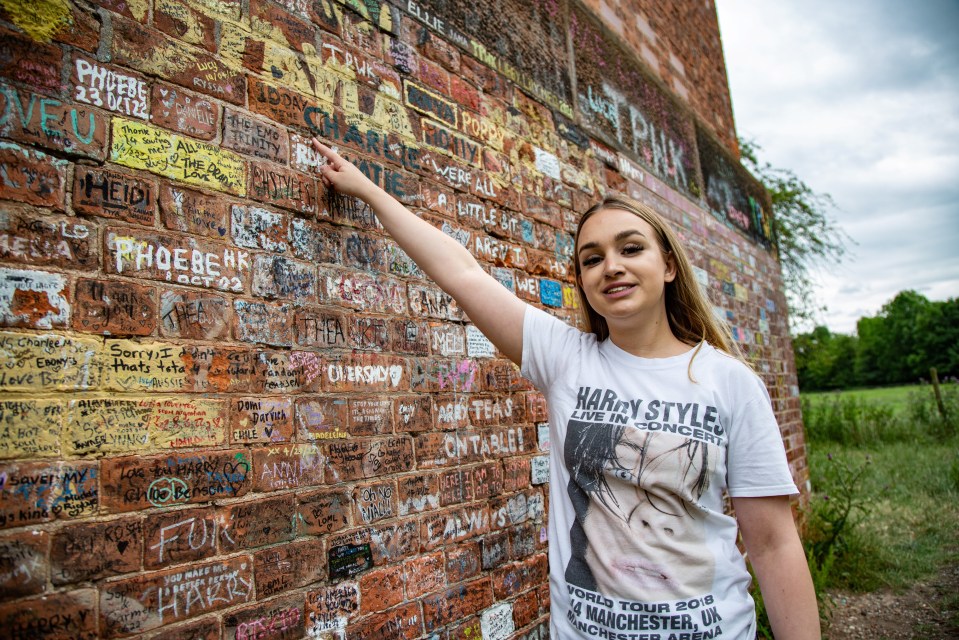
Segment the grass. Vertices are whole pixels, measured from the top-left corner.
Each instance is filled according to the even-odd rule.
[[[804,542],[824,613],[830,607],[824,592],[839,589],[866,592],[888,587],[898,591],[936,575],[943,567],[959,565],[959,428],[959,384],[953,382],[942,386],[948,418],[940,417],[930,385],[801,394],[812,490]],[[949,622],[959,632],[959,619]]]

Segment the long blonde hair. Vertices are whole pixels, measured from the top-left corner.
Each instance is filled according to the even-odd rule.
[[[702,287],[695,278],[692,266],[685,251],[678,238],[666,221],[649,206],[620,195],[608,196],[585,212],[580,219],[575,235],[574,252],[574,271],[576,278],[576,287],[581,305],[581,314],[587,331],[596,335],[598,340],[604,340],[610,335],[607,321],[590,306],[581,285],[581,268],[578,256],[581,231],[585,222],[594,214],[605,209],[618,209],[632,213],[649,224],[654,231],[661,251],[673,258],[676,270],[676,277],[665,285],[665,306],[670,329],[677,339],[692,346],[705,341],[720,350],[742,361],[746,361],[727,324],[716,317]]]

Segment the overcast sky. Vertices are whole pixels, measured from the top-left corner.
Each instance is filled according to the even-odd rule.
[[[828,308],[819,321],[835,332],[853,333],[859,317],[874,315],[901,290],[914,289],[934,301],[959,297],[959,0],[782,0],[776,1],[716,0],[737,130],[740,137],[753,140],[761,147],[758,158],[780,168],[791,169],[815,191],[832,195],[838,208],[831,214],[855,243],[841,265],[819,272],[818,300]]]

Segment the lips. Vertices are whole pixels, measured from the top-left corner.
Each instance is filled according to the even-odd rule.
[[[658,586],[662,586],[670,583],[670,578],[661,567],[650,564],[644,560],[638,559],[623,558],[614,562],[614,569],[622,576],[630,578],[637,583],[645,585],[651,588]]]
[[[616,297],[627,293],[634,289],[636,285],[623,283],[616,283],[603,289],[603,294],[607,296]]]

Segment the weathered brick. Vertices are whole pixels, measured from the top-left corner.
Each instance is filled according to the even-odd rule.
[[[216,46],[215,39],[216,22],[213,18],[187,4],[170,0],[155,0],[153,15],[155,27],[178,40],[197,45],[214,52]]]
[[[457,583],[477,575],[481,569],[481,557],[480,546],[478,542],[472,542],[449,547],[445,551],[445,568],[449,583]]]
[[[420,602],[410,602],[405,604],[368,617],[355,625],[348,626],[346,631],[350,636],[354,635],[361,638],[390,638],[398,640],[413,640],[422,636],[423,630],[423,617]]]
[[[361,599],[361,612],[368,613],[383,611],[404,601],[404,572],[402,566],[390,566],[369,571],[360,576],[358,580]]]
[[[309,16],[285,11],[273,4],[264,0],[253,0],[250,4],[251,23],[254,31],[278,41],[285,40],[293,49],[305,53],[303,45],[308,45],[307,50],[316,46],[316,27],[310,23]],[[312,7],[311,11],[319,10]],[[326,11],[332,9],[327,6]]]
[[[106,335],[151,335],[155,331],[158,317],[155,292],[153,288],[126,282],[80,278],[77,281],[72,325],[75,330],[88,333],[98,333]]]
[[[352,524],[351,517],[351,497],[348,491],[342,490],[328,490],[296,494],[298,504],[295,519],[298,533],[317,535],[343,530]]]
[[[151,104],[150,121],[160,126],[177,131],[202,140],[212,140],[219,129],[220,106],[205,96],[162,82],[156,82],[153,86],[151,94]]]
[[[139,74],[131,73],[112,65],[108,65],[83,55],[75,54],[72,59],[70,85],[73,99],[103,109],[124,115],[147,120],[149,115],[149,96],[147,88],[147,80]]]
[[[100,505],[104,512],[125,512],[147,508],[207,502],[212,496],[237,497],[247,494],[253,483],[253,470],[246,450],[230,451],[200,451],[145,457],[135,456],[104,459],[101,466],[103,494]]]
[[[223,145],[240,153],[273,162],[285,164],[289,159],[289,137],[284,130],[267,122],[254,118],[242,112],[226,107],[223,119]]]
[[[74,591],[56,593],[31,599],[0,604],[0,625],[11,638],[43,638],[53,640],[93,640],[99,637],[95,612],[97,592],[95,589],[81,589]]]
[[[501,567],[493,572],[492,581],[493,593],[498,600],[502,600],[536,587],[545,581],[548,573],[548,562],[545,554],[539,554],[524,560]]]
[[[288,442],[293,439],[293,413],[292,400],[288,398],[241,397],[232,399],[231,406],[230,441],[234,443],[275,443]]]
[[[0,77],[29,86],[51,96],[59,96],[61,89],[60,69],[62,56],[62,49],[56,45],[39,42],[3,28],[0,33]]]
[[[493,598],[489,579],[481,578],[449,589],[442,593],[424,598],[422,602],[423,606],[425,628],[429,631],[458,620],[470,614],[478,613],[492,604]]]
[[[421,396],[405,396],[396,398],[394,404],[395,413],[394,417],[395,431],[400,432],[407,432],[414,433],[430,430],[433,425],[433,415],[432,402],[429,396],[423,395]]]
[[[220,619],[214,615],[186,623],[165,627],[160,631],[143,636],[149,640],[220,640]]]
[[[398,495],[397,495],[399,515],[407,515],[435,509],[439,507],[439,498],[438,479],[434,474],[422,474],[417,475],[405,476],[397,480]]]
[[[406,591],[407,598],[412,600],[428,593],[442,590],[448,585],[445,567],[445,556],[441,550],[407,560],[404,564]]]
[[[132,517],[106,522],[69,525],[55,532],[52,538],[50,554],[51,580],[55,586],[96,579],[136,571],[140,569],[140,559],[143,552],[143,529],[140,521]]]
[[[355,487],[353,504],[355,512],[355,519],[356,523],[369,524],[381,520],[395,517],[398,513],[396,485],[391,481],[378,483],[366,484],[360,484]]]
[[[42,593],[45,589],[46,578],[50,570],[49,547],[49,534],[45,531],[22,530],[22,531],[0,538],[0,585],[6,598],[14,598]]]
[[[251,161],[250,166],[247,193],[250,198],[279,207],[289,209],[300,213],[315,214],[317,210],[317,188],[314,178],[273,164]],[[277,133],[278,139],[281,140],[285,137]]]
[[[322,285],[321,302],[337,304],[359,311],[370,313],[393,314],[397,315],[406,314],[408,308],[406,284],[398,279],[382,275],[373,275],[345,270],[321,267],[319,271],[319,277]]]
[[[295,534],[293,521],[290,516],[294,506],[294,497],[291,493],[278,496],[265,498],[259,496],[255,499],[219,507],[217,515],[224,532],[220,540],[221,549],[227,551],[257,547],[283,542],[291,541]]]
[[[63,210],[66,178],[66,161],[52,157],[42,152],[22,147],[16,144],[0,141],[0,199],[6,199],[33,205],[50,207],[59,210]]]
[[[0,529],[36,524],[60,518],[69,519],[81,518],[96,513],[99,505],[98,474],[96,462],[29,462],[0,464],[0,473],[5,474],[6,480],[0,491]]]
[[[156,181],[109,170],[77,165],[74,172],[73,207],[77,213],[119,219],[129,222],[150,226],[154,225],[158,190]]]
[[[223,617],[224,638],[231,640],[248,640],[254,638],[258,640],[296,640],[303,637],[305,631],[304,602],[302,596],[288,596],[232,611]],[[259,596],[259,581],[257,581],[258,595]]]
[[[411,470],[414,463],[412,441],[404,437],[352,440],[341,442],[331,442],[325,445],[328,467],[327,478],[330,483],[377,477]]]
[[[371,392],[386,391],[405,391],[409,389],[408,375],[405,360],[399,357],[370,353],[355,353],[346,355],[334,355],[325,359],[323,365],[322,390],[332,392],[357,391]]]
[[[212,507],[202,508],[186,509],[148,514],[143,521],[143,564],[146,569],[156,569],[185,562],[202,560],[213,557],[217,552],[219,542],[230,542],[230,529],[225,526]]]
[[[322,637],[323,632],[332,631],[343,628],[348,621],[358,615],[360,604],[359,597],[360,593],[357,583],[349,581],[307,592],[306,597],[306,621],[307,635],[311,637]]]
[[[293,308],[291,304],[279,302],[271,302],[240,300],[234,300],[234,334],[237,340],[279,346],[291,346],[293,342]]]
[[[45,329],[67,326],[70,320],[71,308],[68,279],[62,274],[30,270],[0,268],[0,326]]]
[[[309,444],[287,444],[255,449],[253,453],[255,474],[255,491],[271,491],[282,489],[316,486],[324,483],[326,460],[322,450],[317,446]]]
[[[86,105],[66,103],[58,99],[46,97],[0,82],[0,134],[26,144],[34,144],[50,150],[101,160],[106,157],[106,142],[108,138],[109,124],[105,116]]]
[[[254,256],[252,284],[252,291],[254,295],[270,298],[286,298],[310,302],[316,299],[317,291],[317,270],[312,264],[277,255],[261,255]]]
[[[176,289],[166,289],[161,293],[159,314],[160,322],[160,334],[166,337],[213,340],[227,336],[232,325],[232,308],[224,297],[208,292],[198,292]]]
[[[144,632],[169,623],[180,621],[225,608],[249,602],[253,597],[253,575],[251,563],[245,556],[232,559],[194,565],[145,574],[104,585],[100,592],[100,627],[105,637],[114,637]],[[216,597],[204,596],[215,593]]]

